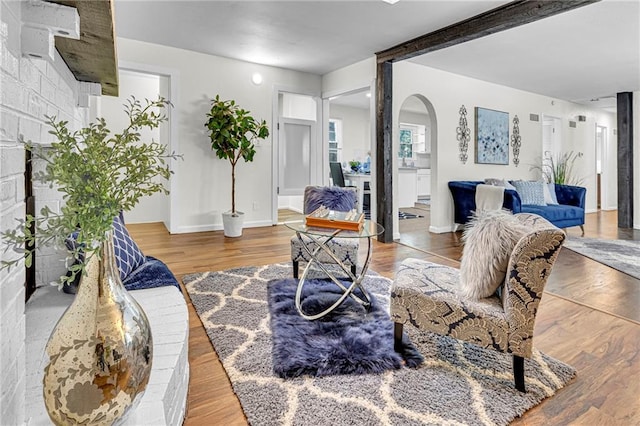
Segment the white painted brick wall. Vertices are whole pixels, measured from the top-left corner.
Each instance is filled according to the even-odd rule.
[[[15,227],[17,219],[24,218],[24,151],[19,142],[20,137],[45,146],[54,140],[44,119],[46,115],[69,121],[71,130],[77,130],[87,124],[88,110],[75,107],[77,94],[75,80],[58,55],[54,64],[41,60],[22,58],[20,52],[20,1],[0,0],[0,224],[3,230]],[[44,346],[57,319],[64,309],[56,301],[61,298],[70,298],[47,285],[64,273],[63,253],[50,248],[42,248],[38,251],[36,277],[40,288],[29,302],[30,316],[25,315],[24,267],[0,271],[0,389],[0,425],[50,424],[42,399],[42,377],[45,359]],[[138,425],[180,425],[184,419],[189,377],[188,354],[188,315],[185,302],[176,289],[166,287],[133,292],[152,322],[155,358],[149,386],[139,406],[133,413],[127,424]],[[36,184],[34,188],[37,212],[45,205],[58,212],[61,194],[45,185]],[[5,243],[0,241],[0,256],[4,259],[17,254],[4,252]],[[34,163],[34,169],[43,166]],[[53,311],[55,318],[50,318]]]
[[[61,119],[69,120],[72,128],[77,129],[86,124],[88,111],[75,107],[76,91],[75,79],[57,54],[54,65],[46,61],[21,57],[20,47],[22,1],[0,0],[0,224],[3,230],[16,227],[16,219],[24,219],[24,150],[18,142],[21,135],[27,140],[46,144],[51,142],[52,136],[48,134],[48,126],[44,125],[44,115],[54,115]],[[25,424],[25,369],[25,312],[24,267],[0,271],[0,367],[0,424],[16,425]],[[37,262],[37,285],[47,285],[65,272],[60,253],[50,249],[43,249]],[[59,195],[42,186],[43,196],[37,206],[42,207],[44,202],[59,209]],[[5,260],[16,253],[4,253],[5,243],[0,242],[0,257]]]

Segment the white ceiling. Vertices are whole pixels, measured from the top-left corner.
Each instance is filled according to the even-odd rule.
[[[377,52],[496,7],[507,1],[420,1],[402,0],[394,5],[378,0],[356,1],[166,1],[115,0],[115,22],[117,36],[321,75],[372,56]],[[640,90],[640,0],[605,0],[560,15],[415,58],[415,62],[460,74],[560,99],[583,102],[602,107],[615,106],[616,92]],[[599,103],[589,101],[600,97]]]

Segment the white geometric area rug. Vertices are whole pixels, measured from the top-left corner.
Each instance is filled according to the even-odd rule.
[[[259,426],[272,425],[505,425],[567,384],[576,375],[573,368],[534,349],[534,358],[525,360],[526,394],[514,389],[511,355],[483,349],[450,338],[419,332],[410,326],[404,327],[412,341],[426,360],[420,367],[413,369],[404,367],[379,374],[343,375],[282,379],[273,374],[271,332],[267,302],[267,283],[271,280],[292,277],[291,264],[277,264],[187,275],[182,278],[193,304],[226,371],[250,424]],[[382,303],[388,304],[391,281],[371,271],[364,280],[364,285]]]

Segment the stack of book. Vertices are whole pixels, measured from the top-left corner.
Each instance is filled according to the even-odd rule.
[[[306,216],[306,225],[312,227],[316,227],[340,229],[356,231],[360,231],[364,225],[365,217],[364,213],[359,213],[354,209],[346,212],[331,210],[324,206],[318,207],[318,209]]]

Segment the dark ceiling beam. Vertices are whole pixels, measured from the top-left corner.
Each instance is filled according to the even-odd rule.
[[[478,15],[400,44],[380,52],[376,53],[378,63],[399,61],[411,58],[479,38],[526,24],[600,1],[601,0],[521,0],[514,1]]]
[[[80,40],[56,37],[55,44],[58,51],[70,70],[78,81],[97,83],[101,84],[103,95],[118,96],[119,89],[118,84],[118,69],[113,4],[112,0],[51,0],[51,2],[76,8],[80,18]]]

